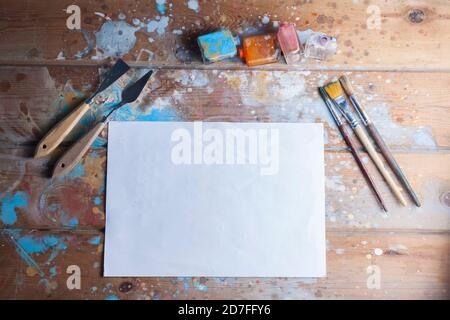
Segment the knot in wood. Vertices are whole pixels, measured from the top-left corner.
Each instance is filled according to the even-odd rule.
[[[413,23],[421,23],[425,19],[425,15],[424,11],[423,11],[419,9],[414,9],[410,11],[409,16],[409,20]]]

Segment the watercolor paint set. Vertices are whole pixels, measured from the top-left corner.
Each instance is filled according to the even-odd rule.
[[[301,62],[303,58],[307,58],[319,60],[328,60],[337,52],[337,39],[320,32],[312,32],[306,40],[304,46],[299,39],[298,33],[293,24],[284,22],[279,25],[278,31],[262,34],[245,36],[241,39],[237,36],[232,35],[231,30],[225,29],[199,36],[197,40],[204,63],[212,63],[236,57],[237,55],[246,64],[250,67],[278,62],[282,54],[285,62],[290,65],[297,64]]]

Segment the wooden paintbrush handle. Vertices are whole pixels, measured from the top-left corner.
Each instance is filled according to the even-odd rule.
[[[349,79],[346,75],[344,75],[340,77],[339,80],[344,90],[348,96],[352,96],[354,92],[354,90]]]
[[[412,188],[412,187],[392,154],[389,148],[380,134],[372,122],[370,122],[367,126],[368,131],[379,148],[389,166],[396,175],[402,184],[407,190],[408,194],[410,195],[416,206],[420,207],[421,205],[420,201]]]
[[[342,125],[338,125],[339,131],[340,131],[354,158],[356,162],[367,182],[371,188],[379,204],[384,211],[388,211],[386,206],[376,185],[367,168],[362,160],[360,155],[354,142],[350,135],[349,130],[346,126]]]
[[[397,185],[392,177],[385,167],[383,162],[374,148],[372,144],[360,124],[353,129],[361,142],[372,159],[380,173],[381,173],[390,188],[394,194],[403,206],[406,206],[406,202],[401,192],[401,189]]]
[[[100,122],[94,127],[84,136],[71,147],[58,161],[55,166],[52,177],[61,176],[66,174],[70,172],[81,159],[87,151],[93,142],[98,136],[106,125],[106,122]]]
[[[46,156],[52,152],[64,139],[71,131],[74,127],[80,120],[90,107],[90,105],[86,103],[83,103],[74,110],[62,120],[53,127],[44,137],[38,144],[36,149],[34,158],[38,158]]]

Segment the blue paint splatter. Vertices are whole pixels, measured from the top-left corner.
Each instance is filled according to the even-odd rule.
[[[203,292],[207,292],[208,291],[208,287],[205,284],[197,283],[195,286],[196,289]]]
[[[105,185],[103,182],[102,185],[99,187],[98,192],[100,193],[104,193],[105,191]]]
[[[92,144],[92,147],[98,147],[96,148],[104,147],[106,145],[107,141],[105,138],[101,137],[97,137]]]
[[[169,17],[165,16],[158,16],[153,20],[149,21],[147,25],[147,32],[151,33],[156,31],[160,36],[164,34],[167,27],[169,23]]]
[[[189,289],[190,285],[189,280],[190,282],[190,278],[186,277],[178,277],[178,280],[183,282],[183,286],[185,290]]]
[[[56,267],[54,266],[49,269],[50,275],[52,278],[56,276],[57,274]]]
[[[102,201],[101,197],[97,196],[93,199],[94,204],[96,205],[100,205],[102,202]]]
[[[65,226],[72,227],[70,228],[75,228],[79,223],[78,218],[76,217],[74,217],[70,219]]]
[[[73,170],[65,176],[68,178],[73,179],[83,177],[85,174],[85,170],[84,166],[80,163],[78,163],[73,169]]]
[[[49,257],[46,262],[47,265],[56,258],[60,252],[67,249],[67,245],[63,242],[63,238],[55,236],[45,236],[37,237],[30,235],[21,237],[16,240],[18,248],[17,252],[27,261],[30,257],[26,255],[33,254],[43,254],[50,250],[52,251]]]
[[[112,295],[105,297],[104,300],[120,300],[120,298],[114,295]]]
[[[17,217],[16,208],[22,208],[28,206],[28,195],[24,192],[20,191],[12,195],[8,193],[2,198],[2,202],[0,214],[0,220],[6,225],[14,225],[17,221]]]
[[[165,14],[166,10],[166,0],[156,0],[156,8],[159,13],[163,15]]]
[[[89,156],[92,158],[96,158],[94,159],[100,158],[100,156],[97,151],[96,152],[95,150],[91,152]]]
[[[172,108],[152,108],[152,110],[150,114],[140,116],[138,120],[147,121],[175,121],[180,119],[179,114]]]
[[[179,115],[175,109],[167,107],[162,108],[152,107],[151,112],[147,114],[142,113],[136,110],[136,107],[132,105],[125,105],[113,115],[114,121],[127,121],[131,120],[136,121],[175,121],[180,119]]]
[[[94,245],[99,245],[100,243],[101,237],[99,236],[95,236],[97,237],[94,237],[88,240],[88,243]]]
[[[20,237],[20,229],[10,229],[8,230],[3,231],[10,236],[9,237],[16,247],[16,251],[19,255],[29,266],[34,268],[38,271],[40,276],[44,278],[45,274],[40,268],[36,261],[19,245],[16,239]]]
[[[59,238],[55,236],[50,236],[36,237],[29,235],[21,237],[17,240],[18,244],[29,254],[36,253],[45,253],[49,249],[57,246],[59,242]]]

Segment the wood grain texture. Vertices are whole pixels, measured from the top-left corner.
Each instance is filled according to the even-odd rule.
[[[99,122],[84,136],[74,143],[58,160],[55,166],[53,171],[52,178],[60,177],[69,174],[85,155],[95,140],[105,127],[107,122]]]
[[[68,0],[60,1],[56,4],[50,1],[3,0],[0,5],[0,38],[0,63],[58,63],[95,64],[100,60],[116,54],[123,56],[127,61],[155,65],[176,66],[187,64],[194,66],[201,65],[198,49],[195,40],[198,35],[216,30],[220,27],[228,27],[236,34],[250,34],[274,29],[273,21],[288,21],[294,23],[299,30],[311,29],[337,36],[339,43],[338,54],[330,61],[323,63],[308,61],[300,64],[300,68],[327,68],[401,70],[435,70],[450,69],[450,35],[442,30],[450,30],[450,7],[446,0],[369,1],[255,1],[199,1],[198,10],[189,9],[186,1],[169,1],[164,12],[158,12],[154,1],[128,2],[79,0],[77,4],[81,10],[81,31],[68,30],[65,23],[69,15],[64,10],[74,2]],[[246,68],[239,60],[216,64],[208,67]],[[107,28],[100,32],[108,21],[94,13],[108,14],[114,24],[123,21],[115,28]],[[288,68],[284,63],[271,67]],[[119,36],[122,42],[117,44]]]
[[[411,204],[407,207],[403,207],[398,204],[372,162],[368,161],[368,155],[363,156],[369,170],[378,186],[390,212],[386,215],[382,211],[349,152],[340,152],[328,151],[325,156],[326,170],[326,204],[327,228],[342,230],[352,229],[411,230],[427,230],[444,231],[450,229],[449,213],[450,209],[450,170],[449,166],[450,154],[403,153],[395,155],[423,202],[423,206],[419,209]],[[105,211],[104,203],[105,195],[106,154],[105,148],[93,148],[88,153],[69,175],[53,179],[49,178],[55,162],[65,150],[59,150],[53,157],[37,160],[29,159],[26,149],[10,149],[0,155],[1,178],[0,183],[3,200],[8,199],[19,193],[26,193],[28,200],[27,205],[15,208],[17,221],[10,225],[0,222],[0,226],[19,228],[48,228],[59,227],[89,229],[99,229],[104,227]]]
[[[90,108],[89,104],[83,103],[77,107],[70,113],[52,128],[37,145],[35,154],[35,158],[39,158],[48,155],[59,146],[59,145],[78,123],[88,110]]]
[[[52,1],[2,0],[0,7],[0,299],[102,299],[109,298],[132,299],[253,299],[379,299],[450,299],[450,287],[450,129],[448,89],[450,84],[450,28],[450,7],[446,0],[364,1],[198,1],[199,7],[188,8],[187,1],[167,1],[165,12],[152,1],[78,0],[81,10],[81,30],[68,30],[66,26],[68,0]],[[38,159],[31,158],[37,143],[51,127],[68,114],[96,88],[109,60],[120,55],[133,66],[159,68],[146,89],[145,98],[117,112],[115,120],[141,121],[323,122],[325,127],[327,262],[327,279],[250,278],[103,278],[102,273],[105,214],[106,130],[102,132],[80,164],[67,176],[50,180],[51,169],[59,156],[98,121],[111,103],[106,96],[115,96],[113,89],[98,97],[79,125],[51,155]],[[350,77],[357,97],[364,106],[423,202],[423,207],[400,207],[366,154],[364,160],[379,186],[390,212],[383,214],[345,145],[317,92],[317,87],[342,75],[341,70]],[[250,69],[237,59],[208,65],[202,65],[195,39],[199,35],[227,26],[234,34],[244,35],[273,30],[278,20],[294,22],[298,30],[311,29],[338,36],[338,52],[329,62],[303,61],[294,67],[279,63]],[[81,270],[81,290],[67,290],[68,265],[78,265]],[[367,281],[379,270],[380,289],[368,289]],[[380,14],[379,29],[375,24],[378,10]]]
[[[449,299],[450,277],[447,271],[449,267],[450,237],[448,233],[394,233],[370,231],[356,232],[327,232],[327,258],[328,274],[327,278],[173,278],[102,278],[103,234],[98,232],[68,232],[55,230],[51,231],[17,232],[13,235],[26,251],[31,251],[34,247],[28,243],[39,243],[47,237],[53,237],[55,245],[28,255],[42,271],[43,275],[39,276],[34,268],[29,266],[22,256],[17,253],[17,247],[10,240],[11,233],[3,231],[0,235],[0,262],[2,273],[0,280],[0,299],[86,299],[102,299],[114,297],[120,299],[278,299],[340,299],[347,298],[370,299]],[[81,290],[67,290],[66,282],[69,275],[65,271],[70,264],[80,266],[81,276]],[[371,288],[367,285],[375,271],[380,277],[379,288]]]
[[[406,201],[403,196],[400,188],[394,180],[391,174],[385,166],[383,161],[380,156],[375,149],[361,125],[360,124],[354,128],[354,130],[357,136],[374,163],[393,193],[402,205],[405,206],[407,205]]]
[[[317,91],[318,86],[337,77],[342,73],[332,72],[263,71],[188,70],[159,70],[150,81],[145,99],[133,105],[127,110],[117,112],[115,120],[169,120],[238,121],[245,122],[260,121],[283,122],[324,122],[326,130],[326,145],[329,149],[346,147]],[[352,72],[351,76],[357,96],[369,113],[392,150],[424,150],[429,151],[450,150],[450,127],[448,91],[450,84],[450,73],[404,73]],[[93,91],[98,82],[98,69],[94,67],[0,67],[0,82],[5,87],[0,92],[0,116],[3,122],[0,128],[0,142],[2,146],[35,145],[49,129],[76,107],[83,98]],[[95,104],[65,142],[70,143],[77,139],[99,120],[106,109]]]

